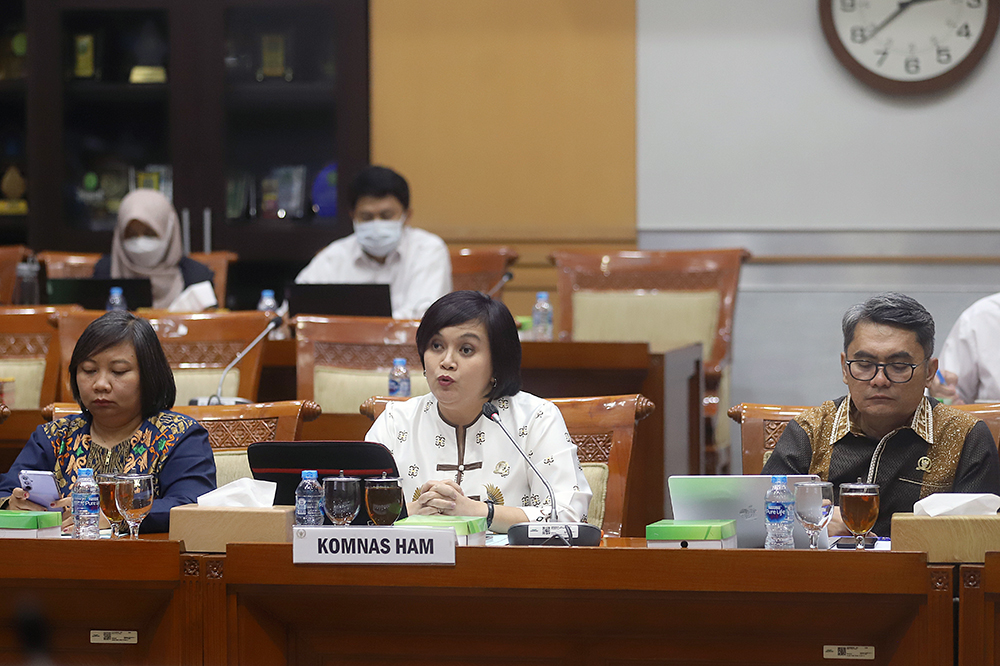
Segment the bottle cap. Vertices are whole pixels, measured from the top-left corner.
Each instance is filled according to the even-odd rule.
[[[545,299],[547,300],[549,296],[548,292],[544,291],[541,291],[536,293],[536,299]]]
[[[302,479],[317,479],[318,474],[316,470],[302,470]]]
[[[274,291],[270,289],[264,289],[261,293],[261,298],[268,298],[273,299],[275,296]]]
[[[407,362],[405,358],[394,358],[393,363],[394,366],[405,366]]]
[[[787,475],[772,475],[771,480],[772,478],[772,484],[779,483],[783,484],[787,484]]]
[[[124,293],[122,287],[118,286],[112,286],[110,289],[110,294],[120,296]]]
[[[87,467],[78,469],[78,478],[83,477],[93,477],[93,468],[85,468]]]

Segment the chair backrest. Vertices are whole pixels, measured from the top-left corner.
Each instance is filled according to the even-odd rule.
[[[315,420],[322,411],[316,403],[309,401],[282,401],[281,402],[234,405],[192,406],[178,404],[173,410],[195,419],[206,428],[216,461],[217,473],[217,484],[221,486],[239,478],[252,478],[246,455],[247,446],[262,441],[291,441],[299,439],[303,422]],[[43,409],[43,417],[50,421],[81,412],[78,404],[64,402],[51,405]]]
[[[303,400],[313,400],[321,405],[325,413],[339,413],[356,414],[359,404],[372,395],[386,393],[388,389],[388,376],[395,358],[406,358],[411,382],[411,395],[421,395],[429,391],[416,348],[415,337],[419,321],[372,317],[330,317],[306,315],[295,318],[297,352],[296,361],[297,385],[296,398]]]
[[[177,387],[176,404],[186,404],[190,398],[215,394],[222,371],[266,326],[269,319],[267,313],[255,311],[237,312],[171,313],[159,310],[139,314],[148,319],[155,329],[174,374]],[[246,354],[227,376],[223,388],[223,396],[236,396],[252,400],[256,399],[263,361],[263,344],[258,344]],[[88,323],[105,313],[101,311],[80,311],[58,316],[63,366],[62,381],[63,400],[71,396],[68,369],[73,348]]]
[[[453,290],[474,290],[486,293],[496,286],[512,264],[518,260],[518,253],[507,247],[450,248]],[[497,300],[502,300],[503,290],[502,285],[494,295]]]
[[[12,303],[16,282],[16,270],[19,263],[30,255],[30,250],[22,245],[12,245],[10,246],[0,246],[0,304],[8,304]]]
[[[697,342],[703,343],[707,374],[719,373],[729,356],[734,310],[741,265],[751,255],[744,249],[685,251],[554,252],[551,257],[557,268],[558,314],[557,330],[560,339],[583,341],[647,341],[655,353]]]
[[[756,404],[742,403],[731,408],[728,413],[733,420],[740,424],[743,474],[759,474],[781,436],[787,424],[809,407],[799,406]],[[988,404],[957,405],[956,408],[970,413],[985,422],[988,426],[995,440],[1000,441],[1000,403]]]
[[[203,264],[214,272],[213,283],[219,308],[226,307],[227,281],[229,264],[238,261],[238,254],[228,251],[215,251],[207,253],[193,252],[189,254],[190,258]]]
[[[48,308],[1,308],[0,313],[0,377],[15,379],[13,399],[8,406],[13,409],[39,409],[56,399],[60,362],[60,345],[56,325]]]
[[[641,394],[629,395],[550,399],[561,411],[571,437],[578,448],[578,456],[593,494],[588,514],[588,521],[600,525],[606,536],[620,536],[624,517],[631,461],[632,444],[637,423],[651,413],[656,406]],[[397,399],[373,395],[361,405],[359,412],[373,420],[380,415],[388,401]]]
[[[93,278],[94,267],[102,255],[98,253],[79,253],[47,251],[43,251],[36,254],[40,263],[44,265],[46,277],[62,279],[67,278]]]

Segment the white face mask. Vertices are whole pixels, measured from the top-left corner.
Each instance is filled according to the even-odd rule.
[[[163,257],[165,253],[164,243],[161,238],[149,236],[140,236],[122,240],[122,246],[131,261],[137,265],[148,268],[154,267]]]
[[[406,217],[405,215],[398,220],[375,220],[363,222],[354,220],[354,230],[358,241],[366,252],[375,257],[385,257],[395,249],[399,242]]]

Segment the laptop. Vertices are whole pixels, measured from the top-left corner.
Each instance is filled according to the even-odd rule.
[[[305,314],[340,316],[359,316],[392,317],[392,309],[389,284],[306,284],[288,283],[285,288],[285,298],[290,316]]]
[[[764,515],[764,497],[772,484],[770,475],[713,475],[689,476],[677,475],[667,479],[674,520],[736,519],[737,548],[763,548],[766,535]],[[809,548],[808,535],[796,519],[793,530],[793,537],[796,548]],[[820,479],[815,475],[788,475],[787,486],[792,493],[796,482]],[[826,528],[819,537],[819,549],[830,548]]]
[[[152,307],[152,288],[149,278],[128,279],[69,278],[48,278],[46,284],[47,305],[78,304],[89,310],[104,310],[112,286],[122,287],[124,297],[129,310]]]
[[[323,477],[343,475],[349,477],[370,478],[383,476],[398,477],[398,470],[393,456],[385,446],[379,443],[360,441],[270,441],[251,444],[247,450],[247,458],[254,479],[275,482],[277,486],[274,501],[275,505],[295,505],[295,491],[301,480],[301,474],[303,469],[316,469],[321,485]],[[352,525],[368,525],[369,519],[362,494],[361,508]],[[405,496],[400,518],[406,517]]]

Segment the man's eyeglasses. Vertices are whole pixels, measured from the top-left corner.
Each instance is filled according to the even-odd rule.
[[[846,360],[850,376],[859,381],[870,381],[875,378],[881,368],[886,378],[893,383],[905,383],[911,380],[915,370],[920,364],[916,364],[900,362],[884,363],[878,363],[866,360]]]

